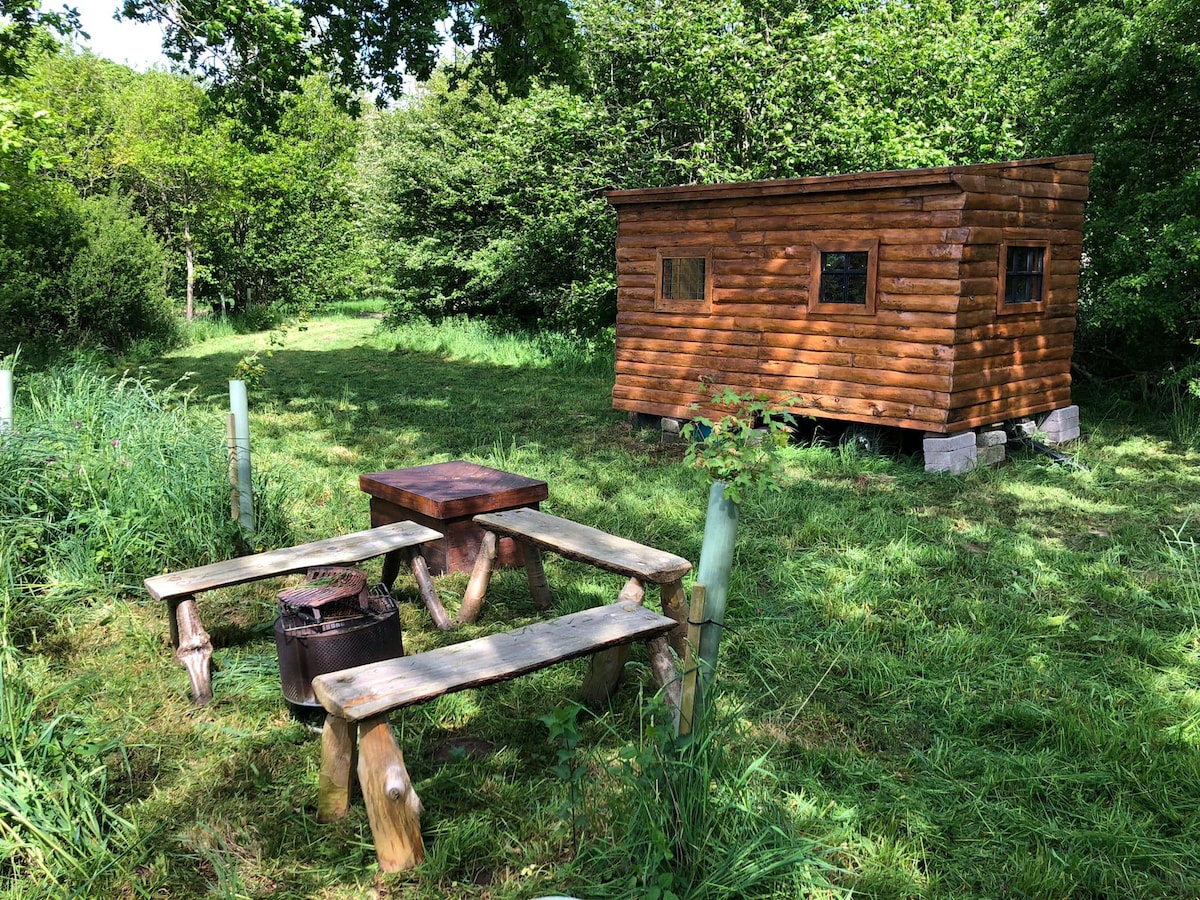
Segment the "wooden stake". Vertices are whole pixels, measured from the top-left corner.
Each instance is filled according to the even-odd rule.
[[[322,735],[322,755],[319,784],[317,821],[322,823],[335,821],[341,818],[348,812],[352,791],[352,780],[356,762],[357,724],[352,724],[339,717],[327,715]]]
[[[477,618],[485,596],[497,551],[497,537],[495,533],[485,529],[466,592],[462,601],[457,618],[460,624],[472,623]]]
[[[701,584],[693,584],[691,604],[687,627],[687,644],[684,659],[684,672],[681,697],[679,722],[677,733],[683,735],[691,733],[698,672],[696,655],[701,629],[701,624],[704,620],[705,598],[705,587]]]
[[[420,830],[421,804],[408,775],[402,755],[384,715],[363,721],[359,726],[359,756],[357,770],[380,867],[383,872],[395,872],[415,867],[424,859],[424,848]]]

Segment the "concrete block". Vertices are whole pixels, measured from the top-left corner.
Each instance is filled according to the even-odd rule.
[[[1002,446],[1007,442],[1007,433],[1002,429],[981,429],[976,436],[976,446],[979,448]]]
[[[1043,418],[1039,424],[1039,431],[1044,435],[1047,442],[1051,444],[1065,443],[1077,439],[1080,435],[1080,426],[1079,411],[1077,406],[1073,405],[1053,411]]]
[[[683,420],[669,417],[661,417],[661,428],[664,434],[670,433],[676,435],[680,434],[682,428],[685,423]]]
[[[972,442],[969,447],[949,452],[925,452],[925,472],[947,472],[959,474],[971,471],[977,467],[977,449]]]
[[[973,450],[976,445],[975,433],[970,431],[950,436],[926,433],[923,442],[923,448],[926,454],[935,453],[944,453],[964,450],[969,447]]]
[[[997,444],[977,448],[977,465],[982,466],[996,467],[1004,463],[1006,459],[1006,448],[1004,444]]]

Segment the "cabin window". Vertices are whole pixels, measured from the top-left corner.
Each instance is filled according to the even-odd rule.
[[[655,308],[660,311],[689,313],[708,312],[712,291],[712,259],[710,250],[667,250],[658,252],[658,260]]]
[[[1043,308],[1046,290],[1045,278],[1049,253],[1048,245],[1044,243],[1032,244],[1003,243],[1000,248],[999,267],[1001,274],[997,296],[997,312],[1008,313],[1037,311]]]
[[[875,313],[875,288],[877,264],[877,240],[814,244],[811,265],[813,274],[813,294],[810,304],[812,310],[828,314],[870,315]]]

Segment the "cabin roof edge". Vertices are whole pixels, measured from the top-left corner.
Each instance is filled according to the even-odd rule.
[[[606,201],[614,207],[644,203],[701,201],[717,199],[735,199],[844,191],[869,190],[949,184],[954,185],[957,175],[998,173],[1003,170],[1029,166],[1049,166],[1068,161],[1092,161],[1092,154],[1073,155],[932,168],[891,170],[786,179],[708,184],[694,184],[668,187],[614,190],[605,193]]]

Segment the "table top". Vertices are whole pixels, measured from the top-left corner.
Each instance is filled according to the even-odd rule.
[[[548,484],[544,481],[465,461],[454,461],[360,475],[360,489],[371,495],[434,518],[448,519],[537,503],[548,498]]]

